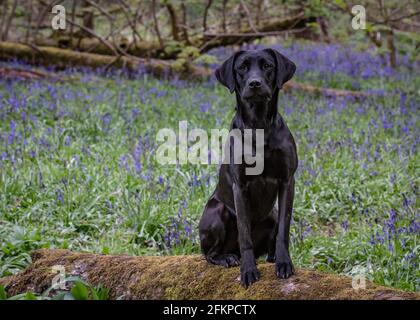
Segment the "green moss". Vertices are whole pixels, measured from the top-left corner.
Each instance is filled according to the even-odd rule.
[[[368,282],[366,290],[353,290],[351,286],[351,278],[310,270],[298,269],[296,275],[286,280],[280,280],[275,276],[274,265],[269,263],[260,263],[258,267],[261,273],[261,279],[246,290],[239,284],[239,267],[227,269],[219,266],[209,265],[200,255],[182,256],[168,256],[164,257],[150,256],[133,257],[129,256],[109,256],[84,253],[75,253],[65,250],[36,250],[32,255],[33,263],[22,273],[0,280],[1,284],[5,285],[9,294],[14,295],[31,290],[37,293],[41,293],[48,288],[54,275],[51,271],[52,265],[61,264],[66,267],[66,272],[74,276],[78,276],[92,285],[101,285],[108,289],[110,298],[115,299],[120,297],[124,299],[392,299],[420,299],[420,294],[399,291],[378,286]]]

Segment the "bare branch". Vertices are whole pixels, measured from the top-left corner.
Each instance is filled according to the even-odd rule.
[[[222,20],[222,24],[223,32],[225,33],[227,32],[226,23],[226,8],[228,0],[223,0],[222,14],[223,14]]]
[[[207,22],[208,12],[212,4],[212,0],[207,0],[207,3],[204,10],[203,19],[203,32],[204,34],[207,30]]]
[[[66,21],[70,24],[80,28],[81,29],[93,37],[97,39],[102,43],[109,49],[113,52],[114,55],[118,55],[119,54],[112,44],[111,44],[105,39],[97,34],[92,30],[84,26],[70,20],[71,19],[66,18]]]
[[[30,35],[31,31],[32,16],[33,10],[33,0],[30,0],[29,5],[28,16],[28,20],[26,30],[25,38],[25,42],[28,42],[29,40]]]
[[[255,18],[257,27],[261,26],[260,25],[261,16],[262,12],[263,4],[264,4],[264,0],[257,0],[256,8],[257,6],[256,14]]]
[[[162,49],[164,46],[163,41],[160,33],[158,21],[156,14],[156,0],[152,0],[152,12],[154,23],[154,27],[156,34],[157,35],[160,46]]]
[[[1,39],[4,41],[6,41],[8,37],[9,30],[13,19],[14,17],[17,5],[17,0],[14,0],[11,11],[6,22],[2,35]]]
[[[42,11],[40,12],[36,26],[34,32],[34,36],[35,38],[38,34],[39,28],[41,25],[45,17],[45,16],[48,12],[48,11],[52,9],[52,7],[62,2],[64,0],[55,0],[50,4],[47,3],[41,0],[38,1],[44,6],[44,7]]]
[[[308,27],[303,27],[305,28],[296,29],[286,30],[267,32],[242,33],[227,33],[213,34],[207,33],[203,35],[207,38],[228,38],[233,37],[252,38],[256,37],[273,36],[281,35],[287,33],[299,33],[308,29]]]
[[[250,13],[246,5],[243,0],[240,1],[241,6],[245,13],[247,17],[249,26],[251,30],[252,30],[257,33],[258,32],[254,25],[252,21],[252,18]]]
[[[109,13],[109,12],[104,9],[99,5],[93,1],[89,0],[83,0],[90,5],[95,8],[108,18],[108,19],[113,21],[115,20],[114,16]],[[77,2],[77,1],[78,0],[74,1]],[[73,20],[74,22],[74,19]]]
[[[188,32],[187,16],[187,12],[184,0],[181,1],[182,19],[182,29],[183,39],[187,44],[191,44],[190,43]]]
[[[140,39],[141,39],[141,37],[138,33],[136,29],[136,23],[138,10],[136,10],[134,21],[132,21],[129,12],[127,11],[131,9],[130,8],[123,0],[118,0],[118,2],[122,4],[122,10],[132,30],[133,37],[135,45],[137,45],[136,36]]]

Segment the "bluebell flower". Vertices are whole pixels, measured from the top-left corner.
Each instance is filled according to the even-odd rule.
[[[57,201],[61,203],[62,206],[64,203],[64,198],[61,190],[60,189],[56,189],[56,197]]]
[[[65,146],[69,146],[71,142],[71,140],[69,136],[66,136],[64,142]]]
[[[200,107],[200,111],[203,112],[203,113],[208,111],[211,107],[211,103],[209,102],[205,102],[201,104]]]

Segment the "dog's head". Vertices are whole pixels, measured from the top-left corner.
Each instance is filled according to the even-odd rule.
[[[239,51],[234,54],[227,60],[216,70],[215,74],[218,81],[227,87],[231,93],[235,90],[242,101],[252,102],[267,101],[272,99],[277,90],[282,88],[283,84],[291,79],[296,69],[295,64],[279,52],[273,49]]]

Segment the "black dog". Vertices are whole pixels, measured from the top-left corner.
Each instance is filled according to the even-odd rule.
[[[218,185],[208,201],[199,224],[199,231],[202,251],[209,263],[228,267],[241,265],[241,283],[246,287],[258,280],[260,276],[256,266],[255,257],[267,254],[267,261],[275,263],[276,273],[279,278],[287,278],[295,272],[289,253],[289,231],[294,195],[294,176],[298,163],[296,146],[292,135],[277,109],[278,94],[284,83],[291,79],[296,69],[295,64],[280,53],[271,48],[258,51],[239,51],[222,64],[215,74],[219,82],[228,88],[231,92],[235,91],[237,100],[236,113],[231,125],[231,129],[238,129],[242,132],[246,129],[264,129],[264,169],[260,175],[245,175],[246,164],[236,164],[231,161],[221,165]]]

